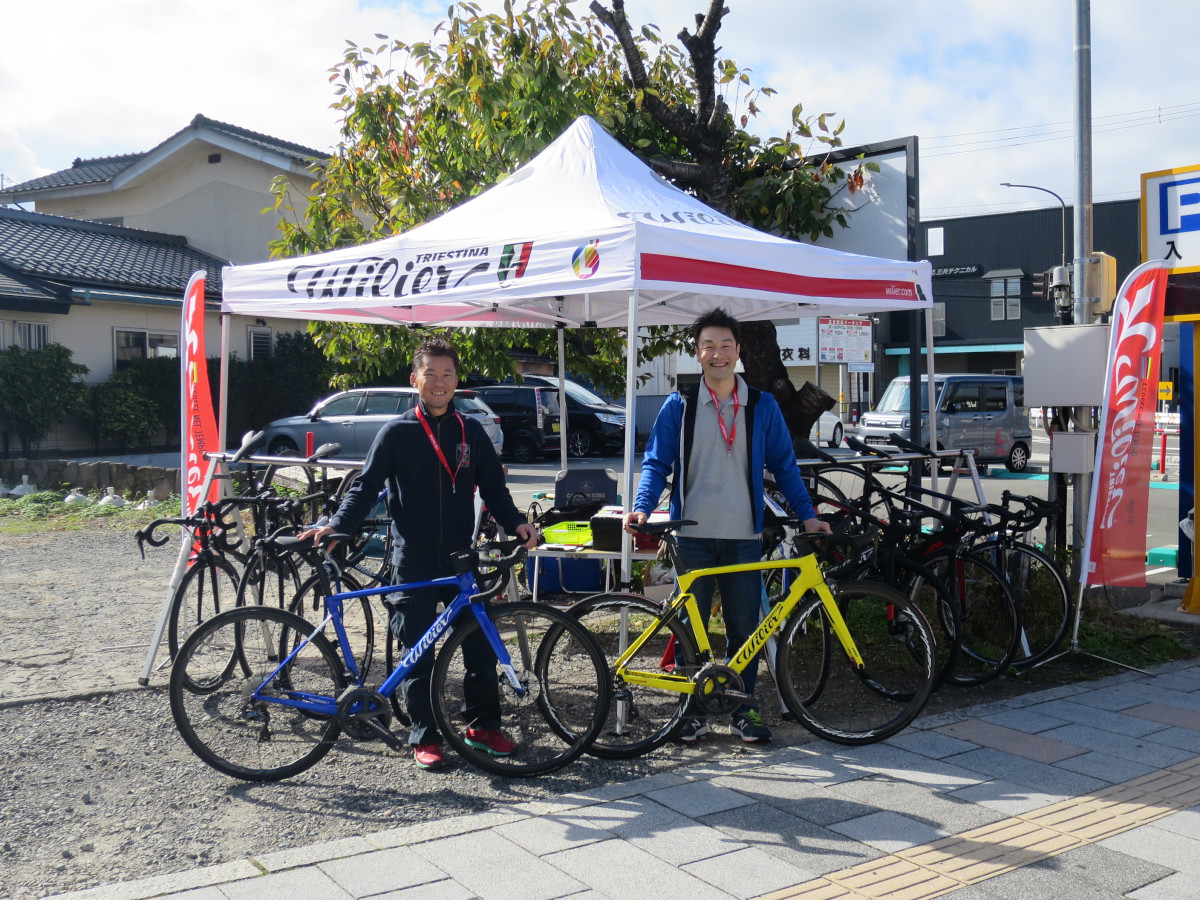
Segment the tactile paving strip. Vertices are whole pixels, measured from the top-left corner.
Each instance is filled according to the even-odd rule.
[[[1200,756],[1190,761],[1098,791],[844,869],[762,897],[757,900],[843,900],[927,900],[1123,832],[1200,803]]]

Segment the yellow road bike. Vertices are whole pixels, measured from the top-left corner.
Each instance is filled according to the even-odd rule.
[[[582,600],[570,609],[598,641],[611,669],[613,696],[607,721],[588,752],[603,758],[630,758],[649,752],[673,736],[690,715],[731,713],[742,705],[760,705],[744,690],[742,672],[764,648],[785,711],[817,736],[842,744],[863,744],[882,740],[902,730],[921,712],[935,678],[935,637],[925,617],[902,593],[887,585],[864,580],[827,584],[808,538],[799,538],[796,558],[692,570],[679,575],[676,594],[663,603],[632,593],[603,593]],[[770,605],[764,601],[765,615],[759,627],[725,664],[714,659],[709,635],[702,625],[692,586],[697,579],[727,572],[780,570],[788,589]],[[660,537],[677,572],[681,571],[673,531],[690,521],[672,521],[642,525],[640,531]]]

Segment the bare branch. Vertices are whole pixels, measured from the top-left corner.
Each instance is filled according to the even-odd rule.
[[[625,12],[623,0],[612,0],[612,12],[597,0],[593,0],[589,7],[593,14],[614,33],[623,50],[632,83],[635,89],[644,91],[642,103],[651,116],[672,134],[690,145],[697,137],[690,122],[662,101],[658,94],[649,92],[653,87],[650,82]]]
[[[697,31],[694,36],[685,28],[677,36],[688,51],[692,61],[697,93],[696,121],[710,124],[718,96],[715,89],[715,64],[716,52],[715,41],[724,15],[728,14],[728,8],[723,6],[723,0],[709,0],[708,10],[703,16],[696,14]]]

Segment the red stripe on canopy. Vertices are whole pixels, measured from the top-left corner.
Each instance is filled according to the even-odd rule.
[[[647,253],[641,255],[641,275],[643,280],[704,285],[815,297],[831,297],[851,299],[873,299],[893,297],[898,300],[919,301],[913,282],[907,281],[814,277],[747,267],[724,263]]]

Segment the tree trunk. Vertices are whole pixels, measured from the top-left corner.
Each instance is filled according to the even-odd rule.
[[[771,393],[779,403],[786,423],[794,438],[806,438],[813,423],[807,422],[800,403],[799,393],[791,382],[779,350],[775,325],[769,321],[741,322],[741,357],[746,381],[752,386]]]

